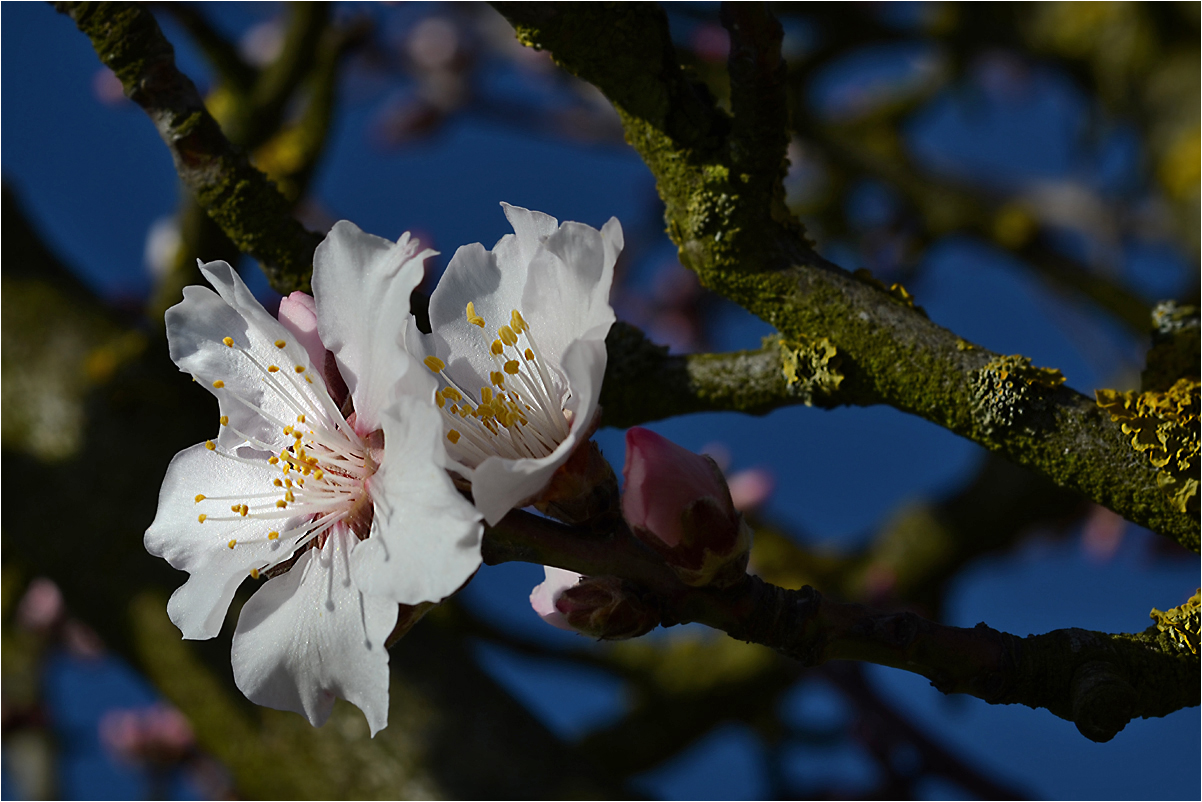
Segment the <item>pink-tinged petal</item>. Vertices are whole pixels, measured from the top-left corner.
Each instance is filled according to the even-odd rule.
[[[556,602],[565,590],[577,584],[582,578],[581,574],[551,566],[545,566],[545,580],[534,588],[530,595],[530,603],[535,612],[548,624],[569,631],[575,631],[568,623],[566,618],[556,607]]]
[[[287,442],[280,429],[295,419],[297,405],[322,410],[325,387],[319,373],[314,372],[307,353],[286,328],[264,310],[232,268],[222,261],[201,265],[201,270],[218,292],[197,285],[184,288],[184,301],[168,309],[165,315],[170,354],[181,370],[191,374],[218,399],[221,414],[228,417],[228,425],[220,430],[216,444],[230,450],[245,441],[239,432],[273,451]],[[279,370],[268,374],[270,366]]]
[[[353,399],[357,417],[356,429],[365,434],[380,428],[380,414],[394,400],[396,380],[413,366],[413,360],[400,345],[410,312],[410,295],[424,277],[423,260],[437,253],[431,249],[419,250],[420,244],[406,233],[395,243],[364,232],[348,221],[339,221],[315,252],[313,282],[317,306],[318,328],[323,343],[334,354]]]
[[[235,591],[251,570],[287,558],[295,547],[296,537],[268,540],[269,530],[287,531],[287,521],[244,518],[231,514],[229,501],[195,500],[198,493],[207,496],[241,496],[271,485],[271,480],[280,473],[264,460],[253,465],[229,459],[200,445],[179,452],[170,464],[160,492],[158,508],[155,519],[143,537],[148,553],[165,558],[173,567],[190,572],[187,582],[173,593],[168,605],[169,616],[187,639],[206,639],[218,635]],[[207,514],[204,522],[199,521],[200,514]],[[228,547],[232,539],[236,547]]]
[[[281,299],[278,316],[280,323],[291,332],[293,336],[308,354],[312,365],[319,367],[324,365],[326,349],[319,336],[315,298],[301,291],[296,291]]]
[[[481,565],[481,543],[483,528],[475,508],[458,493],[445,470],[446,458],[440,416],[429,398],[403,397],[381,415],[385,446],[383,462],[368,484],[375,506],[371,537],[359,544],[352,556],[352,573],[358,586],[366,593],[410,605],[441,600],[459,589]]]
[[[581,340],[572,344],[565,353],[562,366],[574,393],[567,407],[573,414],[569,434],[549,456],[539,459],[506,459],[496,456],[490,457],[477,466],[471,476],[473,495],[476,505],[489,525],[494,525],[511,510],[529,503],[546,487],[556,469],[567,461],[590,427],[598,406],[599,389],[604,375],[606,354],[603,342]]]
[[[632,527],[639,527],[652,533],[669,546],[677,546],[682,540],[682,515],[691,504],[702,498],[711,498],[732,520],[735,514],[728,492],[715,465],[704,457],[681,447],[648,429],[633,426],[626,435],[625,491],[622,500],[623,513]]]
[[[373,736],[387,724],[389,692],[388,654],[384,644],[397,620],[397,605],[389,600],[362,594],[352,580],[348,550],[355,548],[356,539],[348,530],[337,528],[322,549],[307,550],[287,573],[267,581],[243,607],[233,640],[232,663],[236,685],[252,702],[273,708],[301,713],[315,726],[321,726],[328,718],[336,696],[359,706],[366,716]]]

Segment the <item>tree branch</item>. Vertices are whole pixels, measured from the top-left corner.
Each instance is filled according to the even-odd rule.
[[[775,192],[741,180],[731,153],[731,120],[679,69],[663,12],[655,7],[502,3],[494,4],[510,20],[523,44],[550,50],[557,63],[605,92],[619,113],[629,140],[656,176],[670,236],[677,245],[682,263],[694,270],[705,284],[775,326],[787,340],[805,344],[824,337],[838,353],[841,377],[830,403],[887,404],[945,427],[1081,493],[1132,520],[1198,551],[1198,519],[1176,509],[1156,484],[1156,471],[1091,399],[1064,387],[1040,387],[1037,377],[1014,377],[997,355],[970,344],[929,320],[906,299],[851,275],[812,252],[798,223],[773,216]]]
[[[273,287],[282,293],[308,288],[314,251],[322,236],[309,231],[291,216],[290,205],[263,174],[250,165],[245,154],[232,146],[205,107],[193,83],[175,67],[173,50],[147,8],[132,3],[58,3],[55,8],[71,17],[91,41],[101,61],[113,70],[124,86],[126,95],[150,115],[171,153],[179,176],[239,250],[261,261]]]
[[[1094,741],[1108,741],[1135,717],[1161,717],[1184,707],[1198,706],[1201,677],[1198,655],[1153,626],[1141,634],[1109,634],[1072,628],[1021,638],[982,625],[969,629],[942,625],[909,612],[878,612],[859,604],[840,603],[827,599],[810,586],[788,591],[752,575],[727,590],[685,587],[662,561],[625,530],[593,535],[526,512],[514,511],[486,531],[483,551],[486,564],[517,561],[556,566],[591,576],[614,575],[638,584],[658,600],[664,625],[697,621],[744,641],[765,645],[810,667],[834,660],[860,660],[925,675],[940,692],[969,694],[992,704],[1018,704],[1045,709],[1076,724],[1082,734]]]

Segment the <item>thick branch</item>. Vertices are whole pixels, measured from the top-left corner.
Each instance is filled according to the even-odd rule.
[[[798,225],[773,217],[774,193],[742,180],[730,151],[730,121],[680,70],[668,36],[666,17],[657,7],[497,3],[497,7],[514,25],[521,42],[550,50],[560,66],[599,87],[616,106],[630,141],[656,176],[670,235],[678,246],[682,262],[697,272],[702,282],[775,326],[787,340],[804,342],[826,337],[839,352],[842,381],[831,400],[836,403],[887,404],[924,418],[983,445],[1197,551],[1198,519],[1175,509],[1156,484],[1156,471],[1091,399],[1064,387],[1035,392],[1025,399],[1014,393],[982,398],[981,383],[996,355],[965,342],[886,290],[852,276],[813,253]]]
[[[100,59],[120,78],[126,93],[151,117],[172,154],[178,174],[202,206],[240,250],[261,261],[274,288],[283,293],[309,287],[313,253],[322,236],[306,229],[291,216],[289,203],[260,171],[251,166],[243,153],[232,146],[205,107],[193,83],[175,67],[173,50],[147,8],[131,3],[58,3],[55,8],[71,17],[91,41]]]
[[[807,585],[799,590],[785,590],[751,575],[730,590],[685,587],[664,563],[625,531],[588,535],[550,520],[515,511],[485,533],[484,558],[489,565],[513,560],[555,566],[592,576],[615,575],[639,584],[660,601],[664,624],[700,622],[748,642],[762,644],[812,667],[833,660],[858,660],[903,669],[927,677],[940,692],[970,694],[992,704],[1018,704],[1047,709],[1059,717],[1075,722],[1082,734],[1094,741],[1108,741],[1134,717],[1158,717],[1199,703],[1199,658],[1153,627],[1143,633],[1114,635],[1073,628],[1021,638],[982,625],[969,629],[943,625],[908,612],[879,612],[858,604],[836,603]]]

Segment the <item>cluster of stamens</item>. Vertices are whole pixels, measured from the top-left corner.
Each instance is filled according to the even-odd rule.
[[[512,310],[509,324],[498,327],[496,338],[486,345],[496,367],[489,375],[490,384],[473,393],[446,373],[446,364],[436,356],[425,357],[424,364],[446,383],[435,395],[435,400],[443,415],[450,453],[463,463],[473,468],[488,457],[496,455],[511,459],[544,457],[550,454],[569,434],[569,421],[564,410],[566,391],[559,388],[540,353],[529,326],[518,310]],[[470,301],[465,308],[468,322],[484,331],[486,323]]]
[[[224,458],[260,467],[265,462],[279,468],[279,474],[263,492],[228,496],[195,495],[195,504],[230,503],[227,513],[199,512],[197,521],[237,521],[245,523],[230,534],[246,530],[248,537],[231,537],[225,545],[232,550],[240,544],[268,541],[276,548],[286,544],[279,557],[249,571],[253,578],[284,561],[297,550],[316,539],[318,546],[331,527],[356,513],[366,496],[365,481],[376,469],[366,444],[346,421],[321,382],[314,382],[303,365],[297,364],[286,370],[275,364],[265,364],[228,336],[221,340],[225,346],[240,352],[256,368],[267,388],[288,406],[295,418],[287,422],[226,387],[222,379],[212,382],[219,395],[248,407],[264,419],[280,427],[281,433],[292,441],[279,449],[232,427],[228,415],[221,415],[219,422],[255,449],[271,456],[245,457],[207,441],[204,447]],[[263,533],[265,521],[280,521],[284,526]],[[282,339],[273,344],[282,352],[288,344]]]

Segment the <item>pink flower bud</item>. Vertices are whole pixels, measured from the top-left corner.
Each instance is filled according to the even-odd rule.
[[[634,534],[658,552],[686,584],[697,586],[713,584],[727,586],[741,579],[745,572],[750,546],[750,531],[735,508],[723,475],[711,458],[693,453],[646,429],[633,426],[626,435],[625,493],[622,498],[622,510]]]
[[[572,629],[563,614],[556,609],[556,603],[565,590],[573,586],[584,577],[580,574],[551,566],[545,566],[545,581],[534,588],[530,596],[530,603],[535,612],[547,623],[558,628],[571,631]]]

